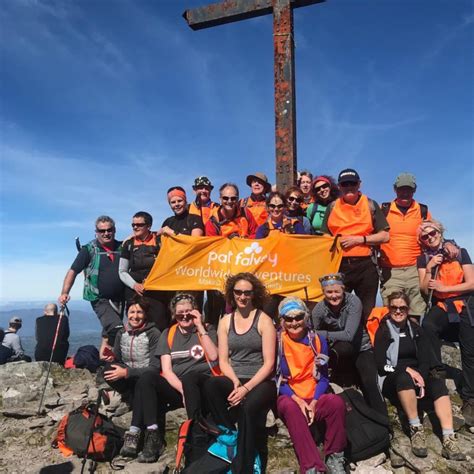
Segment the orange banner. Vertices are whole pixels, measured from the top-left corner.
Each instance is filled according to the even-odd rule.
[[[227,275],[242,272],[251,272],[264,282],[271,294],[291,295],[316,301],[322,299],[322,294],[319,279],[322,275],[338,271],[342,256],[340,245],[330,236],[291,235],[279,233],[274,233],[267,238],[258,240],[217,237],[193,237],[180,235],[162,238],[162,247],[144,286],[146,290],[222,290]]]

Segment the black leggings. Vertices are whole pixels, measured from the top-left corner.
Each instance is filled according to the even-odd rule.
[[[206,381],[210,378],[210,374],[196,371],[192,371],[184,375],[181,379],[184,395],[187,415],[188,419],[196,419],[202,414],[204,415],[208,413],[208,409],[202,394],[203,387]]]
[[[235,422],[237,422],[238,429],[237,452],[231,466],[232,473],[246,473],[253,474],[253,467],[257,449],[261,457],[263,471],[265,470],[267,451],[265,431],[265,422],[268,411],[275,405],[276,397],[276,387],[274,382],[270,380],[265,380],[249,392],[243,401],[237,407],[229,409],[227,398],[234,388],[233,382],[226,376],[211,377],[204,385],[204,392],[205,398],[215,422],[230,429],[235,429]],[[245,383],[249,379],[242,379],[240,383]]]

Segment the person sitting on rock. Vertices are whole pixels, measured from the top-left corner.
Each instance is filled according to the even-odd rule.
[[[3,365],[8,361],[12,354],[12,349],[9,347],[4,346],[2,343],[4,338],[5,332],[1,327],[0,329],[0,365]]]
[[[11,350],[11,355],[6,362],[24,361],[31,362],[32,358],[26,355],[22,346],[20,336],[16,333],[22,328],[22,318],[15,316],[10,319],[9,324],[7,331],[5,331],[2,343],[3,346]]]
[[[387,297],[389,314],[382,321],[375,335],[375,356],[379,377],[379,386],[383,393],[395,406],[400,406],[408,419],[412,451],[415,456],[424,457],[428,455],[424,430],[418,415],[418,400],[427,397],[433,401],[436,415],[439,420],[442,431],[442,456],[450,460],[462,461],[467,458],[460,450],[457,438],[453,428],[453,419],[451,403],[446,385],[444,380],[428,375],[431,364],[431,351],[429,338],[425,334],[422,328],[409,320],[408,315],[410,304],[408,296],[402,291],[395,291]]]

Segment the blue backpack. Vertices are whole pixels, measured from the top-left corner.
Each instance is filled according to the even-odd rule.
[[[74,363],[75,367],[80,368],[86,369],[93,373],[96,372],[101,363],[99,356],[99,351],[95,346],[91,345],[87,345],[79,347],[74,357]]]

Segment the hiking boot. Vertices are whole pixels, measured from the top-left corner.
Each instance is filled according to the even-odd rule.
[[[410,434],[411,446],[413,454],[418,457],[427,457],[428,453],[426,446],[426,440],[423,427],[420,423],[420,425],[410,425],[409,430],[410,428]]]
[[[445,458],[449,460],[460,461],[466,460],[466,456],[462,453],[459,447],[457,437],[455,433],[443,436],[443,446],[441,454]]]
[[[328,456],[326,460],[327,472],[330,474],[346,474],[345,467],[345,460],[343,451],[337,453],[333,453]]]
[[[141,431],[135,432],[126,431],[124,435],[124,443],[120,451],[120,456],[133,458],[137,457],[138,447]]]
[[[146,430],[145,435],[144,447],[137,459],[139,463],[152,463],[156,462],[164,451],[166,447],[166,443],[161,437],[158,430]]]
[[[463,401],[462,410],[462,414],[464,418],[465,422],[466,425],[470,426],[474,426],[474,399],[470,398]]]
[[[405,465],[405,461],[403,457],[396,452],[395,451],[391,446],[389,449],[389,454],[391,466],[393,468],[399,468],[404,466]]]

